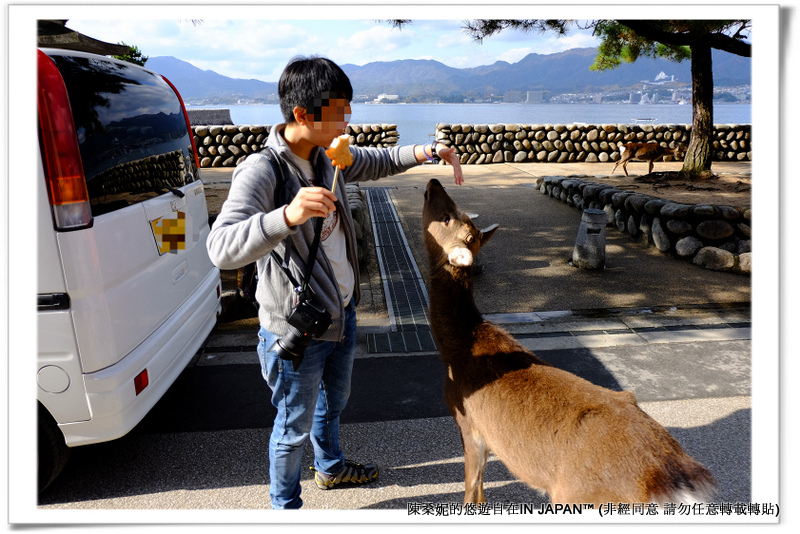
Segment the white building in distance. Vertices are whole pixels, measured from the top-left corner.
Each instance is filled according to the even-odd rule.
[[[378,103],[388,101],[396,101],[399,99],[399,95],[380,94],[373,102]]]

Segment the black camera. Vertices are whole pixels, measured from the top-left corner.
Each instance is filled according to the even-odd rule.
[[[280,358],[292,361],[296,370],[302,361],[306,347],[310,340],[325,333],[332,321],[329,313],[323,309],[317,307],[307,300],[300,302],[287,320],[289,326],[287,334],[277,340],[269,350],[277,352]]]

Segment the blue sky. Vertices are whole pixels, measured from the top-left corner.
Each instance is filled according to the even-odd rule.
[[[103,41],[133,43],[147,56],[173,56],[199,67],[231,77],[276,81],[288,60],[297,55],[322,55],[342,64],[350,63],[360,65],[375,61],[389,61],[405,59],[434,59],[452,67],[459,68],[490,64],[500,60],[515,62],[530,53],[550,54],[572,48],[596,46],[598,41],[588,32],[575,29],[563,37],[547,34],[506,31],[477,44],[463,31],[463,20],[416,20],[401,31],[374,19],[353,20],[325,19],[300,20],[294,19],[264,18],[256,12],[249,20],[201,17],[202,23],[186,19],[155,19],[148,20],[117,18],[88,19],[75,17],[69,20],[68,27]]]

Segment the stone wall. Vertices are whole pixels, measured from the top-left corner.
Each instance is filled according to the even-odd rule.
[[[195,125],[193,129],[201,167],[234,167],[250,154],[260,150],[269,133],[271,125]],[[351,145],[366,147],[388,147],[397,145],[399,138],[396,124],[364,125],[358,125],[352,124],[347,126],[345,133],[350,136]]]
[[[651,196],[620,189],[606,184],[596,183],[582,178],[559,176],[549,176],[537,179],[540,192],[582,210],[589,208],[600,209],[606,212],[607,226],[612,226],[649,246],[653,246],[662,252],[687,260],[707,269],[747,274],[751,273],[751,208],[717,205],[682,204]]]
[[[671,148],[677,143],[689,144],[691,125],[597,125],[577,124],[561,125],[491,124],[441,124],[436,125],[436,139],[446,145],[455,147],[460,156],[462,164],[480,164],[512,162],[551,162],[555,163],[576,162],[614,162],[620,159],[619,145],[628,142],[654,141]],[[249,154],[260,150],[271,126],[267,125],[242,125],[219,124],[193,126],[201,167],[234,167]],[[713,161],[751,161],[751,125],[715,125],[712,146]],[[397,124],[350,124],[345,130],[354,146],[389,147],[399,144]]]
[[[688,146],[691,130],[691,125],[610,125],[572,124],[566,125],[492,124],[440,124],[436,126],[436,139],[448,146],[454,146],[460,155],[462,164],[471,164],[541,162],[563,163],[568,162],[614,162],[620,159],[619,145],[629,142],[657,142],[663,146],[673,148],[677,142]],[[751,149],[751,125],[715,125],[712,158],[716,161],[750,161],[752,156]]]

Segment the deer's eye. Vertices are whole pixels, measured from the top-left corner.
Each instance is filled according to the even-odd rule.
[[[451,219],[450,215],[444,215],[443,220],[444,224],[446,224],[446,225],[450,223]]]

